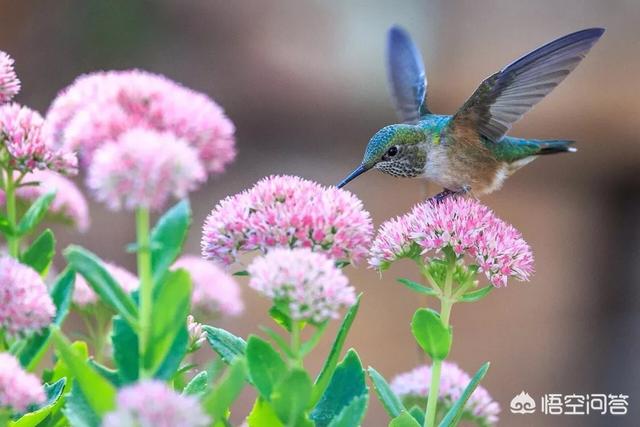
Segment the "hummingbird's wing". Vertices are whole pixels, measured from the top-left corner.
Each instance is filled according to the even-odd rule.
[[[590,28],[566,35],[539,48],[512,63],[483,81],[474,93],[454,116],[450,125],[471,127],[490,140],[499,141],[510,130],[511,125],[549,93],[574,69],[603,34],[605,30],[601,28]]]
[[[406,123],[417,123],[421,116],[428,113],[425,102],[427,82],[422,58],[420,53],[407,32],[399,26],[394,26],[388,31],[386,58],[388,79],[393,103],[399,118]]]

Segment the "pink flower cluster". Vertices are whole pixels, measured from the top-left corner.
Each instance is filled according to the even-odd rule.
[[[396,376],[390,384],[391,388],[401,399],[412,398],[428,398],[431,379],[431,366],[423,365],[408,372]],[[439,389],[439,403],[446,407],[451,407],[460,397],[471,379],[469,375],[462,370],[454,363],[444,361],[442,364],[441,377]],[[485,388],[479,385],[470,397],[465,406],[466,417],[481,420],[483,425],[492,425],[497,423],[500,410],[499,404],[493,400]]]
[[[178,394],[164,383],[158,380],[144,380],[138,383],[120,389],[117,396],[116,409],[106,414],[103,420],[102,427],[173,427],[177,426],[188,427],[204,427],[209,426],[211,421],[202,409],[197,397]]]
[[[93,192],[97,200],[103,202],[111,209],[118,210],[124,207],[131,210],[141,206],[157,211],[164,206],[171,195],[180,198],[194,190],[206,180],[206,174],[196,152],[185,140],[177,138],[171,133],[162,133],[152,130],[137,128],[121,134],[116,142],[106,143],[96,150],[88,170],[87,185]]]
[[[388,221],[382,225],[373,243],[370,253],[369,264],[375,268],[384,269],[392,262],[407,255],[416,244],[426,257],[430,257],[441,252],[445,247],[449,247],[460,257],[467,255],[472,258],[494,286],[506,286],[508,277],[512,276],[520,280],[527,280],[533,271],[533,256],[530,248],[516,229],[500,219],[489,209],[475,200],[467,198],[450,198],[438,204],[429,201],[419,204],[409,213],[401,217]]]
[[[0,104],[8,102],[20,91],[20,81],[17,76],[13,67],[14,61],[7,53],[0,51]]]
[[[25,372],[15,357],[8,353],[0,353],[0,410],[7,407],[17,412],[24,412],[31,404],[43,404],[46,398],[43,388],[36,375]]]
[[[178,259],[173,266],[174,269],[182,268],[189,272],[193,282],[192,303],[193,308],[201,310],[205,312],[212,312],[219,313],[223,315],[236,316],[242,313],[244,309],[244,305],[240,293],[240,287],[233,277],[218,266],[199,257],[191,255],[185,255]]]
[[[29,267],[8,256],[1,256],[0,261],[0,310],[0,327],[4,327],[9,334],[16,335],[38,330],[50,324],[55,312],[55,307],[47,291],[47,287],[38,273]]]
[[[288,304],[290,317],[295,320],[311,321],[319,323],[332,318],[337,318],[341,308],[350,306],[355,303],[356,297],[354,288],[348,284],[348,280],[341,270],[335,266],[335,262],[323,254],[311,252],[308,248],[289,249],[280,248],[269,251],[266,255],[257,258],[249,265],[248,270],[251,277],[249,286],[271,299],[276,303]]]
[[[83,232],[88,229],[90,221],[87,201],[77,186],[69,179],[59,174],[45,170],[43,171],[35,171],[26,175],[22,181],[25,184],[30,184],[18,188],[16,192],[16,197],[28,203],[33,202],[41,196],[55,190],[56,195],[49,209],[48,213],[55,218],[74,224],[79,231]],[[4,205],[5,201],[4,191],[0,189],[0,205]]]
[[[94,291],[88,284],[83,276],[77,273],[74,288],[74,293],[72,299],[75,304],[80,307],[86,307],[97,303],[99,299],[97,295]],[[114,264],[108,262],[104,264],[106,269],[113,278],[125,292],[130,293],[137,289],[139,286],[138,278],[127,270]]]
[[[205,222],[201,246],[204,258],[227,264],[235,262],[240,252],[258,250],[264,252],[275,247],[307,247],[316,252],[322,252],[333,258],[346,259],[356,262],[365,257],[371,240],[372,225],[369,213],[363,209],[361,201],[349,192],[332,187],[323,187],[314,182],[291,176],[271,176],[260,181],[250,189],[221,201],[213,210]]]
[[[220,106],[205,95],[189,89],[162,76],[139,70],[97,72],[78,77],[75,82],[61,92],[52,104],[47,114],[46,133],[59,147],[64,147],[68,150],[79,150],[84,164],[88,164],[95,150],[107,141],[118,141],[123,133],[136,128],[174,135],[175,139],[183,140],[197,152],[201,167],[210,173],[220,173],[235,157],[234,125],[226,116]]]
[[[40,114],[28,108],[14,103],[0,105],[0,142],[6,149],[11,157],[9,166],[22,172],[30,172],[37,169],[48,169],[58,172],[71,175],[77,173],[77,158],[75,154],[66,150],[52,148],[43,137],[42,132],[43,120]]]

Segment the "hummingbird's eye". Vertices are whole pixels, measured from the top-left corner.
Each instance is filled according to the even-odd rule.
[[[386,154],[387,154],[388,157],[394,157],[398,152],[398,148],[397,146],[393,146],[389,148]]]

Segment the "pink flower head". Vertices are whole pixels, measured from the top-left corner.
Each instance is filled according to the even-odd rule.
[[[419,248],[424,256],[429,257],[437,256],[445,248],[449,247],[458,257],[469,256],[494,286],[506,286],[508,277],[512,276],[523,281],[527,280],[533,271],[533,256],[530,248],[517,230],[497,217],[491,210],[474,199],[457,197],[447,199],[441,203],[433,203],[429,201],[419,204],[408,214],[383,224],[374,240],[370,253],[369,264],[375,268],[384,269],[392,262],[403,257],[416,255],[414,249]]]
[[[35,171],[26,175],[21,182],[31,184],[25,186],[19,187],[16,193],[17,198],[30,204],[41,196],[53,191],[55,191],[55,197],[48,211],[55,219],[60,219],[65,222],[69,222],[75,225],[79,231],[83,232],[88,229],[90,221],[87,201],[77,186],[69,179],[57,173],[45,170],[46,171]],[[0,205],[4,205],[5,201],[4,191],[0,189]]]
[[[279,248],[272,250],[265,255],[257,258],[249,265],[248,271],[251,276],[249,286],[278,303],[288,305],[291,318],[295,320],[304,320],[319,323],[331,318],[337,318],[341,308],[353,305],[356,300],[355,289],[348,284],[348,280],[341,270],[335,266],[335,262],[323,254],[311,252],[308,248],[289,249]]]
[[[423,365],[408,372],[396,376],[390,384],[391,388],[402,400],[426,402],[428,396],[431,379],[431,366]],[[463,371],[454,363],[445,361],[442,363],[441,376],[438,397],[439,403],[448,409],[459,399],[471,379],[469,375]],[[497,423],[500,410],[499,404],[493,400],[485,388],[478,386],[466,403],[463,418],[479,421],[484,425],[493,425]]]
[[[107,271],[121,287],[126,293],[130,293],[137,289],[138,289],[139,283],[138,278],[127,270],[114,264],[108,262],[104,264]],[[76,276],[73,298],[72,299],[75,304],[80,307],[84,307],[98,303],[98,297],[82,275],[78,274]]]
[[[361,201],[349,192],[332,187],[323,187],[314,182],[291,176],[271,176],[260,181],[250,189],[220,202],[213,210],[205,222],[201,246],[204,258],[230,264],[237,260],[239,252],[258,250],[264,252],[275,247],[306,247],[316,252],[322,252],[333,258],[348,259],[355,263],[365,257],[371,240],[372,225],[369,213],[363,209]]]
[[[77,159],[75,153],[64,150],[57,150],[48,145],[42,136],[42,130],[43,120],[39,113],[26,107],[13,103],[0,106],[0,143],[7,151],[10,157],[10,166],[22,172],[30,172],[37,169],[48,169],[70,175],[77,173]]]
[[[39,330],[50,324],[55,313],[55,307],[48,293],[45,283],[36,271],[8,256],[1,256],[0,261],[0,310],[0,327],[4,327],[11,335],[16,335]]]
[[[25,412],[30,405],[44,403],[46,397],[42,386],[36,375],[25,372],[15,357],[8,353],[0,353],[0,410],[8,407],[17,412]]]
[[[203,412],[197,397],[178,394],[162,381],[156,380],[144,380],[138,383],[120,389],[117,396],[115,410],[106,414],[101,427],[205,427],[210,425],[211,419]]]
[[[175,138],[182,139],[197,152],[198,158],[208,173],[219,173],[235,158],[234,124],[225,116],[222,108],[205,95],[189,89],[162,76],[138,70],[91,73],[77,78],[75,82],[61,92],[52,104],[47,114],[46,135],[58,146],[80,151],[83,163],[88,165],[95,150],[105,143],[118,140],[122,134],[133,128],[140,128],[173,134]]]
[[[0,104],[10,101],[20,90],[21,84],[15,72],[13,65],[15,61],[6,53],[0,50]]]
[[[244,305],[242,301],[238,284],[233,277],[218,266],[199,257],[190,255],[185,255],[178,259],[173,266],[174,269],[183,268],[189,273],[193,281],[192,306],[207,312],[217,312],[223,315],[236,316],[242,313],[244,309]]]
[[[93,192],[97,200],[105,203],[110,208],[114,210],[125,208],[131,210],[137,207],[145,207],[155,210],[161,209],[172,195],[178,198],[184,197],[206,180],[205,172],[196,152],[183,139],[178,139],[172,134],[137,128],[122,134],[117,141],[103,145],[96,151],[88,172],[87,185]]]

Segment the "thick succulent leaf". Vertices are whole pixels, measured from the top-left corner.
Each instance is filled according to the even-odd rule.
[[[20,256],[20,261],[24,264],[29,266],[39,273],[42,277],[46,277],[55,254],[55,249],[56,241],[53,232],[49,229],[44,230]]]
[[[356,302],[348,311],[343,320],[335,339],[329,354],[318,376],[315,381],[312,396],[312,406],[317,403],[327,387],[333,375],[337,365],[348,333],[357,315],[362,294],[357,297]]]
[[[157,222],[151,233],[152,255],[152,267],[154,282],[158,283],[162,278],[180,254],[184,243],[187,237],[189,228],[191,221],[191,212],[189,201],[185,199],[179,202],[167,211]]]
[[[246,355],[249,377],[263,399],[270,400],[273,391],[275,387],[284,377],[287,372],[287,366],[277,351],[267,342],[256,336],[250,336],[246,348]]]
[[[444,360],[450,352],[452,338],[450,329],[443,324],[438,313],[431,309],[419,308],[414,315],[411,324],[411,329],[415,339],[422,349],[434,360]]]
[[[205,325],[202,329],[205,331],[208,343],[212,348],[221,358],[225,363],[230,364],[237,358],[245,355],[247,343],[244,340],[223,329]]]
[[[363,368],[357,353],[351,348],[340,364],[336,368],[329,384],[318,403],[313,409],[310,416],[315,423],[317,427],[325,427],[329,425],[334,418],[338,417],[344,408],[355,398],[367,395],[368,391],[365,381],[365,376]]]
[[[57,351],[58,356],[63,359],[69,370],[73,376],[86,399],[88,404],[95,413],[101,416],[113,409],[115,405],[116,388],[113,385],[94,370],[89,364],[87,360],[81,356],[79,352],[75,351],[57,327],[52,328],[52,338]]]
[[[445,415],[438,427],[452,427],[457,426],[464,412],[466,403],[479,384],[486,374],[490,366],[490,362],[486,362],[474,375],[460,397]]]
[[[28,209],[20,221],[17,226],[17,235],[23,236],[29,233],[38,226],[44,217],[55,196],[55,192],[50,192],[39,197]]]
[[[137,328],[138,309],[132,298],[125,292],[106,269],[103,262],[94,254],[87,250],[78,246],[72,245],[67,248],[64,253],[67,260],[72,268],[82,275],[86,280],[88,284],[100,297],[101,301],[108,305],[125,319],[134,329]]]
[[[370,367],[368,369],[368,373],[373,383],[375,391],[384,408],[391,418],[397,418],[402,412],[406,410],[400,399],[391,389],[389,385],[382,375],[377,372],[374,368]]]

